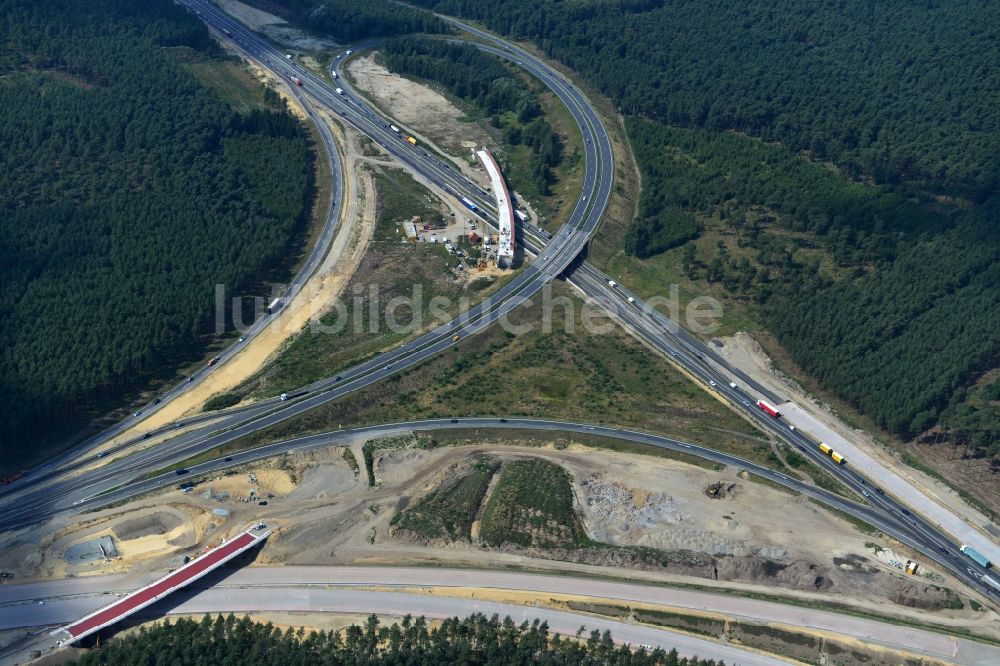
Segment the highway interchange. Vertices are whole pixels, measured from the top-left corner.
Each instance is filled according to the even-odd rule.
[[[0,518],[9,529],[24,526],[64,512],[89,509],[177,482],[172,474],[149,480],[140,480],[146,474],[300,414],[418,364],[452,346],[454,334],[464,338],[477,333],[526,302],[548,282],[561,275],[588,297],[607,306],[619,322],[757,423],[799,450],[857,493],[866,495],[868,505],[851,502],[762,468],[754,472],[858,516],[941,564],[969,585],[984,592],[991,591],[978,579],[987,572],[964,557],[944,533],[892,498],[881,493],[851,466],[838,466],[818,452],[816,442],[802,432],[790,430],[782,421],[764,417],[755,405],[756,396],[774,400],[767,390],[730,368],[699,341],[620,286],[610,286],[609,277],[577,258],[601,219],[611,193],[613,158],[610,142],[599,118],[582,93],[554,70],[527,51],[455,21],[460,28],[487,42],[477,46],[517,63],[551,88],[566,104],[584,136],[584,192],[562,230],[553,236],[528,225],[520,228],[522,245],[536,258],[498,292],[457,319],[441,325],[402,346],[302,389],[289,403],[274,398],[218,414],[189,419],[182,425],[194,428],[153,447],[117,459],[138,442],[127,441],[100,455],[109,461],[95,471],[79,472],[99,460],[93,449],[136,424],[212,370],[208,367],[167,393],[137,416],[126,420],[4,490],[0,500]],[[423,150],[412,146],[389,128],[390,120],[367,106],[357,94],[338,95],[328,81],[308,71],[205,0],[186,0],[215,30],[228,29],[246,54],[289,82],[294,75],[304,82],[297,92],[307,110],[313,104],[328,108],[451,196],[467,197],[478,205],[485,221],[495,224],[493,200],[452,166]],[[303,447],[326,446],[347,437],[409,429],[474,428],[525,428],[587,433],[685,449],[693,445],[605,426],[493,417],[385,425],[315,436],[236,454],[190,470],[196,474]],[[333,166],[335,194],[319,248],[327,246],[335,233],[341,199],[342,167],[325,124],[318,123]],[[263,317],[240,341],[219,356],[219,364],[237,354],[269,320]],[[297,290],[323,257],[318,250],[307,261],[290,289]],[[752,463],[735,459],[725,463],[752,470]],[[706,457],[726,455],[700,448],[692,453]],[[179,426],[171,423],[153,434],[167,434]]]

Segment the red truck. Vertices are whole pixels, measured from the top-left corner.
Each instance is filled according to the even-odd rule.
[[[781,415],[779,411],[775,407],[771,405],[767,402],[763,400],[757,400],[757,406],[766,413],[771,416],[778,419]]]

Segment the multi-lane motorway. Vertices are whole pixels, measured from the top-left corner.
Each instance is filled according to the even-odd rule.
[[[386,354],[303,389],[309,396],[293,404],[278,405],[275,399],[225,415],[210,426],[169,441],[169,450],[203,448],[208,440],[216,445],[311,409],[419,363],[452,345],[454,335],[462,338],[480,331],[520,306],[571,263],[598,224],[610,195],[613,169],[610,143],[594,111],[586,103],[579,91],[553,74],[553,88],[566,102],[588,140],[585,157],[584,196],[573,210],[565,227],[572,233],[562,234],[538,253],[537,259],[491,297],[454,320]],[[338,95],[332,86],[284,57],[286,56],[207,1],[191,0],[188,4],[214,28],[227,31],[247,55],[289,81],[299,77],[311,98],[340,115],[345,121],[374,139],[404,162],[425,174],[436,186],[453,190],[473,187],[457,170],[414,148],[356,100]],[[45,498],[52,495],[48,487],[31,490],[38,475],[32,474],[19,485],[28,490],[17,494],[18,487],[5,489],[4,496],[17,501],[20,517],[27,520],[36,511],[51,507]],[[138,461],[156,465],[162,454],[131,455],[124,467],[139,471]],[[51,485],[59,473],[51,465],[42,470],[45,483]],[[484,193],[477,190],[469,195],[485,203]],[[85,496],[92,483],[76,493]],[[219,436],[210,434],[220,429],[229,429]],[[109,472],[101,471],[96,475],[103,479]]]
[[[581,129],[585,148],[583,192],[563,229],[552,238],[529,225],[522,228],[523,243],[537,258],[491,298],[461,316],[388,353],[303,389],[301,398],[283,404],[275,399],[215,415],[211,424],[116,461],[112,452],[108,464],[74,479],[64,472],[94,461],[94,457],[67,457],[45,468],[42,475],[27,478],[23,486],[6,489],[0,520],[11,527],[31,523],[65,510],[78,509],[115,499],[115,486],[138,487],[129,483],[142,475],[309,410],[413,366],[451,346],[454,334],[462,338],[475,334],[524,303],[547,282],[562,273],[582,292],[614,309],[616,317],[638,335],[670,357],[732,405],[804,453],[868,500],[881,528],[931,557],[980,590],[989,590],[977,579],[986,573],[957,552],[957,546],[910,510],[883,494],[853,468],[833,465],[804,433],[789,430],[781,421],[761,417],[751,394],[772,398],[763,388],[726,366],[698,341],[619,286],[611,286],[607,277],[586,263],[574,262],[601,218],[610,196],[613,170],[611,144],[598,117],[581,92],[552,69],[523,49],[456,22],[459,27],[488,42],[478,45],[525,68],[560,96]],[[449,164],[407,142],[389,128],[389,120],[367,107],[358,95],[339,95],[327,81],[298,66],[281,52],[205,0],[186,0],[214,29],[227,30],[246,54],[288,81],[298,76],[310,101],[335,111],[344,121],[379,143],[389,152],[449,194],[476,201],[488,222],[495,207],[490,197]],[[135,424],[138,418],[120,424],[114,434]],[[327,147],[340,173],[335,150],[329,142]],[[732,378],[739,379],[740,387],[730,388]]]

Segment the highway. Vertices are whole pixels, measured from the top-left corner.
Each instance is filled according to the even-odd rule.
[[[433,419],[366,426],[306,436],[230,454],[190,467],[183,476],[171,471],[149,479],[132,480],[135,470],[97,480],[82,493],[71,483],[66,493],[52,498],[51,508],[36,510],[46,512],[45,517],[71,511],[81,512],[98,508],[206,475],[216,474],[224,469],[284,454],[321,449],[334,445],[345,445],[356,441],[402,434],[416,431],[429,432],[462,429],[494,429],[536,431],[606,437],[683,453],[744,470],[800,493],[871,524],[913,548],[921,547],[910,533],[877,509],[808,484],[766,467],[710,448],[641,431],[593,424],[585,424],[562,421],[511,417],[474,417]],[[39,517],[34,514],[19,521],[15,511],[0,517],[14,528],[38,521]],[[182,461],[187,454],[174,453],[174,457],[167,457],[156,463],[161,466]],[[139,470],[153,467],[140,463]]]
[[[572,637],[582,625],[587,636],[591,630],[610,631],[617,642],[677,649],[680,655],[724,659],[726,663],[750,666],[773,666],[795,663],[752,650],[686,634],[568,611],[456,597],[439,597],[404,591],[378,591],[329,588],[325,585],[315,586],[246,583],[238,586],[221,585],[202,590],[195,594],[179,593],[180,602],[169,601],[169,607],[160,610],[159,614],[250,613],[262,611],[344,613],[364,616],[374,613],[384,618],[410,615],[436,619],[467,616],[477,612],[487,615],[510,616],[517,624],[539,620],[548,622],[550,632]],[[28,626],[42,626],[63,623],[101,605],[100,597],[78,597],[49,601],[43,606],[24,606],[15,623],[29,622]],[[250,569],[258,574],[282,574],[280,569],[271,571]],[[37,645],[47,652],[51,645]]]
[[[701,343],[636,298],[634,304],[626,302],[629,294],[620,287],[611,288],[605,275],[585,263],[574,261],[600,220],[610,195],[612,174],[611,146],[598,118],[581,93],[558,74],[525,51],[472,28],[455,23],[495,44],[481,47],[516,61],[550,87],[566,104],[585,137],[584,194],[563,229],[550,240],[547,235],[525,224],[523,244],[538,257],[494,296],[456,320],[442,325],[412,342],[302,390],[305,396],[285,404],[274,399],[217,415],[213,424],[170,440],[164,444],[109,463],[96,472],[88,473],[80,483],[53,478],[50,487],[27,490],[14,496],[0,508],[0,518],[12,526],[32,523],[69,508],[89,506],[88,498],[131,481],[135,477],[294,416],[411,367],[451,346],[453,334],[464,338],[484,329],[529,299],[546,282],[563,273],[586,294],[613,309],[615,316],[644,340],[664,352],[722,398],[789,443],[859,493],[867,493],[869,503],[884,514],[883,523],[898,526],[889,532],[906,536],[924,555],[941,563],[978,589],[989,591],[977,578],[986,572],[957,552],[957,545],[892,498],[878,492],[850,466],[838,466],[817,451],[815,442],[802,433],[790,431],[781,421],[763,418],[749,392],[771,398],[769,393],[726,366]],[[214,28],[226,27],[246,53],[288,80],[295,75],[304,81],[303,91],[315,102],[332,109],[347,122],[383,145],[391,153],[452,195],[469,197],[485,211],[495,210],[488,196],[452,167],[409,143],[388,128],[389,121],[365,107],[357,95],[338,95],[326,81],[309,73],[209,3],[199,0],[189,0],[186,4],[197,8]],[[728,372],[742,383],[744,388],[730,388]]]
[[[549,594],[573,594],[626,605],[641,603],[698,613],[707,611],[762,625],[772,624],[859,641],[951,663],[983,665],[996,663],[1000,656],[1000,648],[922,628],[740,596],[723,590],[677,588],[654,581],[619,581],[563,574],[549,574],[435,567],[327,566],[253,566],[219,572],[179,594],[171,613],[233,612],[266,610],[303,612],[308,611],[426,615],[430,617],[464,616],[474,612],[496,613],[530,621],[546,610],[533,605],[488,606],[491,602],[470,597],[468,593],[481,590],[503,590]],[[0,629],[62,625],[95,610],[120,595],[155,579],[154,573],[137,580],[118,575],[87,577],[71,581],[52,581],[0,586],[0,609],[18,609],[14,612],[0,612]],[[578,616],[568,631],[559,623],[560,632],[574,634],[580,625],[612,629],[615,639],[636,644],[685,645],[674,638],[685,634],[656,632],[661,641],[630,638],[637,625],[622,623],[611,626],[591,616]],[[413,595],[413,588],[453,588],[460,597]],[[689,648],[705,658],[719,654],[708,648],[721,645],[714,642]],[[388,610],[385,601],[392,599],[394,610]],[[446,609],[438,604],[444,600],[450,605]],[[378,592],[360,588],[380,588]]]
[[[218,445],[252,431],[292,417],[417,364],[452,345],[455,334],[463,338],[483,330],[529,300],[546,283],[562,272],[576,257],[599,222],[610,197],[613,167],[610,143],[593,110],[574,87],[551,75],[553,89],[567,104],[585,136],[594,137],[587,144],[583,190],[591,195],[578,201],[566,224],[568,232],[540,251],[534,262],[525,268],[495,294],[463,315],[392,351],[347,370],[336,377],[317,382],[299,391],[309,396],[292,404],[281,404],[275,399],[222,415],[208,427],[170,440],[168,452],[204,450],[206,439]],[[303,89],[318,102],[336,112],[347,122],[385,146],[393,154],[425,175],[443,189],[473,186],[454,169],[409,144],[357,100],[337,94],[334,88],[286,58],[284,54],[205,0],[190,0],[189,6],[197,9],[213,29],[230,31],[235,42],[251,57],[287,80],[297,77],[304,82]],[[23,493],[11,493],[37,478],[33,475],[16,486],[0,492],[0,500],[22,517],[44,514],[53,492],[48,488],[29,489]],[[104,468],[114,467],[114,473],[131,470],[138,474],[153,468],[164,456],[155,452],[140,452],[119,463],[113,462]],[[112,473],[101,469],[77,493],[73,501],[81,499]],[[41,475],[51,484],[60,472],[48,465]],[[485,193],[478,190],[469,197],[487,204]],[[547,70],[540,62],[535,73],[543,76]],[[68,470],[75,465],[62,462]],[[115,449],[125,451],[126,444]]]
[[[311,252],[291,282],[282,293],[280,304],[274,311],[259,318],[233,343],[214,357],[216,361],[213,365],[200,368],[188,378],[162,393],[150,403],[137,409],[132,415],[29,471],[26,475],[1,488],[0,495],[11,493],[26,485],[44,482],[57,475],[86,467],[99,459],[127,449],[142,441],[147,433],[123,442],[99,455],[93,453],[94,449],[120,434],[134,427],[164,407],[171,401],[202,382],[207,375],[223,365],[246,347],[269,324],[285,305],[297,296],[305,283],[324,259],[339,228],[342,204],[344,180],[342,164],[331,131],[324,122],[313,122],[328,154],[331,171],[331,197],[323,226]],[[294,85],[292,91],[298,101],[311,113],[311,104]],[[156,436],[177,428],[176,423],[148,431],[149,436]],[[186,420],[185,425],[213,420],[218,415],[206,415]],[[241,413],[258,411],[260,406],[239,407]],[[278,397],[261,403],[266,404],[278,402]]]

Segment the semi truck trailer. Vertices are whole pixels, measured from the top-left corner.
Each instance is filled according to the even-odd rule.
[[[991,568],[991,562],[983,555],[973,548],[967,545],[963,545],[959,548],[966,556],[984,568]]]
[[[769,415],[775,418],[780,418],[781,415],[777,408],[771,405],[766,401],[762,400],[758,400],[757,405],[760,409]]]

